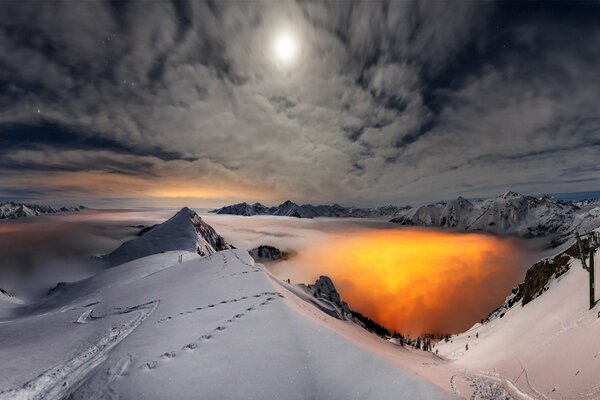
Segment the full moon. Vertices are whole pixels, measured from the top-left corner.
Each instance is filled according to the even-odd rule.
[[[294,37],[289,33],[280,33],[275,39],[273,43],[273,48],[275,56],[277,61],[284,64],[288,64],[293,61],[296,56],[297,50],[297,43]]]

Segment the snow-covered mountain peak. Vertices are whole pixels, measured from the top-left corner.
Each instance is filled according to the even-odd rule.
[[[142,257],[167,251],[177,250],[192,251],[204,256],[212,254],[218,251],[233,248],[221,236],[194,211],[187,207],[184,207],[168,220],[150,230],[142,236],[124,243],[113,252],[103,257],[110,266],[121,264]]]
[[[524,195],[513,191],[508,191],[503,194],[486,200],[470,201],[461,197],[444,204],[427,205],[399,212],[391,221],[402,225],[435,226],[464,230],[489,232],[502,235],[514,235],[524,237],[549,237],[553,245],[561,243],[569,237],[573,231],[579,229],[588,230],[597,226],[600,221],[590,218],[588,212],[592,207],[588,205],[583,208],[569,201],[563,201],[551,196],[536,197]]]
[[[520,198],[524,197],[523,195],[514,191],[510,190],[506,191],[508,192],[503,193],[500,197],[505,199]]]

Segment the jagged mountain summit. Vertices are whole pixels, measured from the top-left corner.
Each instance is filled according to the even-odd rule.
[[[350,314],[350,309],[345,301],[342,300],[340,295],[336,288],[331,279],[327,276],[321,275],[316,281],[314,285],[308,285],[309,290],[318,298],[322,300],[326,300],[332,303],[341,310],[343,315]]]
[[[124,243],[117,249],[101,258],[110,266],[121,264],[139,258],[166,251],[179,250],[195,252],[202,256],[209,255],[219,251],[234,248],[209,225],[194,211],[188,208],[184,207],[167,221],[154,227],[146,233],[139,237]]]
[[[77,212],[87,208],[81,205],[77,206],[64,206],[59,208],[55,208],[47,205],[42,205],[11,202],[0,203],[0,219],[16,219],[63,212]]]
[[[460,196],[455,200],[417,207],[405,206],[388,206],[373,208],[344,207],[336,204],[315,206],[309,204],[299,205],[288,200],[278,206],[267,207],[259,203],[252,204],[240,203],[209,211],[213,213],[247,216],[261,215],[284,216],[302,218],[335,217],[390,218],[390,222],[402,225],[434,227],[470,231],[480,231],[503,235],[513,235],[527,238],[538,237],[552,237],[553,244],[563,243],[575,230],[588,231],[600,226],[600,203],[596,201],[579,202],[563,201],[548,195],[538,197],[523,195],[511,190],[497,197],[481,200],[468,200]]]
[[[300,205],[288,200],[277,206],[268,207],[259,203],[249,204],[245,202],[231,205],[209,211],[216,214],[222,214],[246,216],[265,215],[294,217],[299,218],[334,217],[350,217],[363,218],[367,217],[374,218],[391,218],[401,211],[406,209],[407,207],[386,206],[374,208],[344,207],[338,204],[330,205],[316,205],[306,204]]]
[[[470,231],[481,231],[504,235],[514,235],[524,237],[541,237],[553,235],[561,242],[572,233],[574,229],[595,227],[593,219],[587,218],[591,210],[589,206],[580,207],[572,202],[560,200],[551,196],[536,197],[523,195],[509,190],[501,196],[485,200],[470,201],[461,197],[447,203],[442,203],[414,208],[393,218],[391,222],[406,225],[452,228]]]

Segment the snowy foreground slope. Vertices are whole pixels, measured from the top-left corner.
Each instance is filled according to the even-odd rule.
[[[171,251],[139,259],[108,269],[93,277],[61,287],[41,303],[0,308],[0,399],[59,399],[70,395],[74,399],[122,398],[169,399],[442,399],[452,395],[388,359],[394,354],[419,367],[435,360],[431,354],[416,354],[375,337],[348,321],[335,320],[276,281],[243,250],[225,250],[205,257],[189,252]],[[177,262],[183,253],[183,263]]]
[[[481,388],[490,387],[483,382],[494,381],[516,398],[535,399],[600,399],[600,304],[589,310],[588,289],[588,272],[583,269],[578,258],[569,258],[570,268],[559,276],[551,279],[542,293],[522,307],[523,298],[512,305],[510,296],[507,300],[511,307],[499,309],[490,320],[482,324],[477,324],[468,331],[459,335],[452,336],[449,342],[441,342],[436,346],[440,354],[450,359],[454,368],[461,371],[453,377],[453,387],[460,393],[459,387],[471,385]]]

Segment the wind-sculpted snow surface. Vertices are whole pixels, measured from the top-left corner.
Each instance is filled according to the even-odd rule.
[[[0,321],[0,360],[11,360],[0,364],[0,387],[4,390],[0,398],[34,398],[104,399],[108,398],[181,399],[205,398],[210,399],[434,399],[449,398],[451,394],[353,343],[322,323],[330,317],[308,302],[297,299],[323,318],[316,322],[292,309],[274,285],[271,277],[244,250],[225,250],[200,258],[197,253],[176,251],[160,253],[108,269],[86,280],[61,286],[42,302],[21,307]],[[372,336],[349,321],[337,321],[366,334]],[[375,337],[378,342],[396,349],[393,345]],[[398,355],[408,354],[402,348],[397,347]]]

